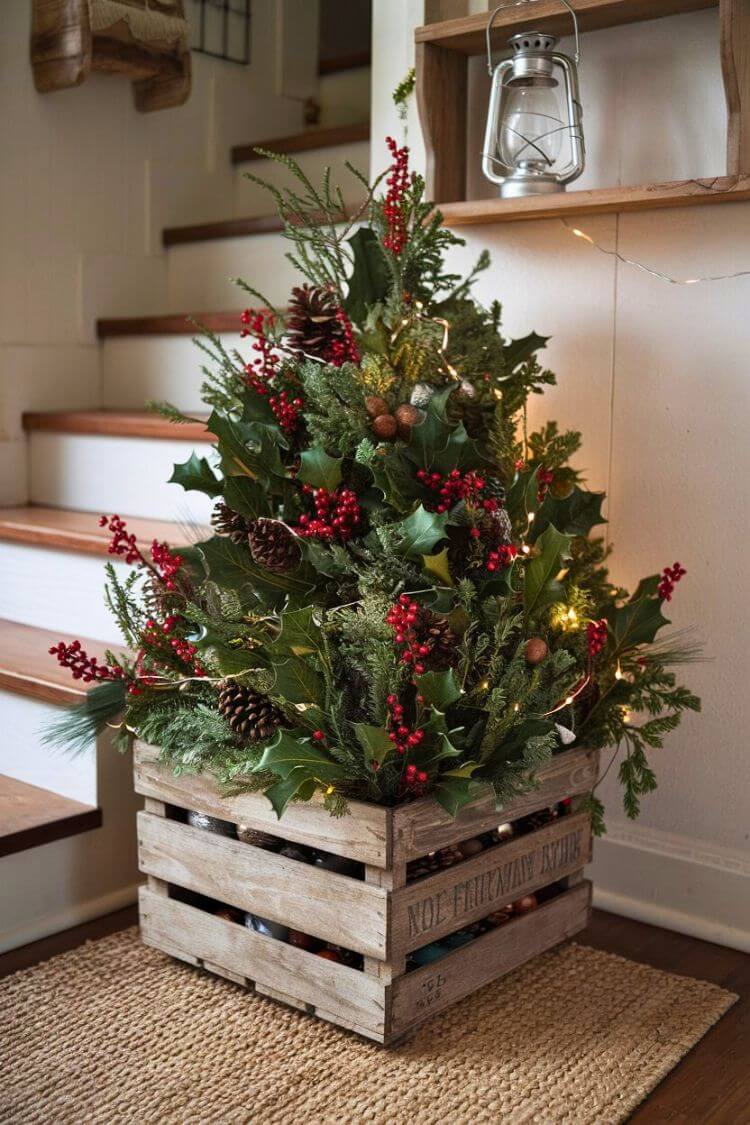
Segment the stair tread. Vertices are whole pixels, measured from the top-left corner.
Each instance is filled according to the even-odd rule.
[[[167,314],[130,317],[106,318],[97,320],[97,335],[99,339],[129,336],[176,335],[194,336],[201,333],[194,322],[218,334],[231,332],[238,333],[241,327],[240,318],[242,309],[233,311],[227,311]]]
[[[159,415],[144,411],[85,410],[79,411],[28,412],[23,415],[23,426],[28,431],[43,431],[60,433],[152,438],[198,442],[213,442],[217,439],[206,430],[202,419],[183,424],[176,424]]]
[[[99,527],[97,514],[90,512],[33,505],[0,508],[0,541],[17,542],[43,547],[64,549],[80,553],[107,556],[111,536],[107,529]],[[185,546],[193,542],[195,538],[190,529],[169,521],[125,516],[129,531],[135,534],[141,543],[149,544],[154,539],[167,542],[174,547]]]
[[[68,643],[73,640],[72,636],[0,618],[0,688],[22,695],[57,704],[71,704],[79,702],[86,692],[86,685],[73,679],[69,670],[60,666],[49,652],[50,647],[62,640]],[[118,648],[105,642],[79,637],[84,649],[91,655],[102,656],[107,648]]]
[[[284,228],[284,222],[276,213],[268,215],[217,221],[163,229],[162,241],[165,247],[196,242],[281,232]],[[353,206],[349,206],[344,217],[350,219],[364,211],[365,202]]]
[[[101,810],[37,786],[0,774],[0,857],[99,827],[102,822]]]
[[[329,147],[333,147],[370,140],[370,121],[365,121],[310,129],[294,134],[231,147],[231,162],[235,164],[265,159],[253,150],[259,146],[279,154],[292,154]]]

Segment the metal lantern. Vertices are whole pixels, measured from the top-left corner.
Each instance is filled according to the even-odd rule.
[[[555,51],[558,38],[539,31],[515,34],[508,41],[512,56],[493,66],[491,35],[494,20],[504,5],[494,10],[487,25],[487,61],[492,83],[483,154],[483,172],[487,179],[501,186],[501,196],[508,197],[563,191],[566,185],[581,175],[586,164],[577,73],[580,56],[577,17],[567,0],[560,0],[572,15],[575,32],[575,59]]]

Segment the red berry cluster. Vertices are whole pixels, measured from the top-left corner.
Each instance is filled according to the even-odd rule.
[[[658,588],[659,597],[667,601],[671,601],[675,586],[687,572],[679,562],[675,562],[672,567],[665,567],[662,573]]]
[[[512,545],[504,545],[489,551],[485,565],[487,570],[491,572],[510,566],[518,554],[517,548]]]
[[[172,634],[181,619],[171,614],[161,623],[151,618],[146,621],[142,637],[143,644],[157,651],[168,645],[175,657],[189,668],[195,676],[202,677],[206,675],[205,669],[195,658],[198,650],[195,646],[182,637]]]
[[[404,755],[421,744],[424,738],[424,730],[411,728],[404,722],[404,708],[396,695],[392,694],[387,697],[388,715],[387,725],[389,730],[389,738],[398,754]]]
[[[254,310],[248,309],[241,314],[241,321],[244,326],[240,333],[240,337],[254,336],[253,349],[258,355],[246,365],[245,369],[248,383],[261,393],[265,393],[265,384],[273,378],[278,368],[279,358],[273,349],[273,344],[267,332],[275,325],[275,315],[271,309]]]
[[[132,564],[142,559],[135,534],[128,534],[125,522],[116,513],[111,516],[103,515],[99,518],[99,527],[107,527],[112,536],[107,552],[112,555],[124,556],[126,563]]]
[[[496,511],[498,507],[498,501],[493,498],[482,499],[480,494],[486,485],[485,480],[474,471],[462,472],[454,468],[445,478],[441,473],[419,469],[416,474],[417,479],[428,489],[438,494],[440,500],[435,510],[439,513],[447,512],[457,503],[462,500],[472,504],[480,504],[483,509],[489,512]]]
[[[151,557],[157,572],[157,575],[169,592],[174,591],[176,587],[175,579],[184,561],[183,557],[178,554],[173,554],[165,542],[160,543],[154,539],[151,546]]]
[[[423,790],[428,780],[428,776],[426,772],[418,770],[416,766],[410,763],[406,767],[403,778],[405,786],[416,794],[420,794]]]
[[[85,683],[96,681],[116,680],[124,677],[123,669],[116,665],[111,667],[100,663],[93,657],[88,657],[79,640],[75,640],[68,645],[61,641],[49,649],[50,655],[56,656],[60,665],[71,670],[73,679],[81,680]]]
[[[404,648],[401,658],[402,663],[411,665],[415,674],[420,675],[426,671],[424,660],[431,655],[432,644],[422,642],[419,638],[420,606],[406,594],[401,594],[397,603],[390,608],[385,619],[394,631],[394,638],[396,645]]]
[[[392,158],[392,162],[386,182],[388,189],[384,205],[384,214],[388,228],[382,244],[397,257],[402,253],[407,240],[406,220],[404,215],[403,200],[410,183],[409,162],[409,150],[407,146],[399,148],[396,141],[391,137],[387,137],[386,142]]]
[[[361,360],[361,355],[355,340],[352,325],[343,308],[339,308],[336,313],[336,319],[341,326],[343,333],[343,339],[336,339],[332,343],[326,358],[331,365],[339,367],[348,361],[358,365]]]
[[[303,405],[303,399],[296,397],[290,401],[287,391],[281,391],[279,395],[272,395],[269,399],[269,404],[282,430],[290,436],[295,430],[298,422],[299,412]]]
[[[590,621],[587,627],[587,636],[588,654],[591,659],[595,658],[606,645],[608,637],[608,628],[606,620],[603,618],[597,621]]]
[[[295,530],[300,537],[348,541],[358,529],[361,521],[361,512],[356,493],[348,489],[337,489],[331,492],[322,488],[314,488],[308,484],[302,484],[302,491],[313,498],[315,509],[315,516],[303,515],[299,517],[299,525]]]
[[[542,466],[537,470],[537,500],[541,503],[544,499],[550,487],[554,480],[554,471],[546,469]]]

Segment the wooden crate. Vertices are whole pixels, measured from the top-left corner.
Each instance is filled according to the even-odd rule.
[[[565,751],[540,772],[540,787],[498,812],[489,793],[464,808],[454,820],[430,797],[392,809],[352,801],[349,816],[332,819],[319,802],[291,805],[279,822],[266,799],[257,793],[222,799],[214,782],[204,776],[178,776],[158,764],[156,749],[138,743],[135,758],[135,787],[147,800],[138,825],[140,868],[149,877],[139,896],[142,940],[162,951],[387,1045],[433,1014],[586,927],[590,909],[590,885],[581,874],[592,853],[589,817],[576,809],[597,778],[598,754],[584,749]],[[409,862],[569,798],[574,798],[570,813],[445,869],[409,882],[406,869]],[[184,809],[244,825],[363,864],[363,879],[340,874],[184,823]],[[197,895],[266,918],[362,955],[362,969],[320,958],[316,954],[256,932],[212,912]],[[482,919],[499,908],[533,892],[543,892],[541,906],[419,968],[407,967],[410,953]]]

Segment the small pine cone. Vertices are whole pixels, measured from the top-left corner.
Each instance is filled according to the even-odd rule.
[[[428,664],[435,669],[444,670],[452,666],[455,662],[457,654],[458,638],[453,632],[447,620],[429,610],[422,610],[422,627],[419,638],[421,643],[429,646],[431,651],[426,659]]]
[[[218,502],[215,506],[211,515],[211,524],[216,534],[227,536],[237,545],[246,544],[249,525],[246,519],[240,514],[233,511],[223,502]]]
[[[230,680],[220,686],[218,703],[219,711],[229,724],[232,729],[243,741],[254,743],[270,740],[284,721],[284,716],[280,709],[265,695]]]
[[[286,341],[289,348],[299,356],[304,354],[327,360],[331,359],[334,342],[346,343],[344,327],[338,318],[339,306],[335,293],[330,289],[306,285],[294,287],[289,305],[289,314],[286,321]]]
[[[278,573],[284,573],[294,569],[300,563],[301,551],[295,536],[283,522],[276,520],[261,518],[252,523],[247,534],[247,540],[252,558],[258,564]]]
[[[466,429],[470,436],[478,436],[485,428],[485,423],[483,410],[477,398],[477,393],[473,385],[466,380],[463,380],[449,398],[446,407],[446,417],[453,423],[463,422]]]
[[[485,477],[485,485],[482,494],[482,498],[489,498],[497,500],[499,504],[504,504],[506,499],[506,489],[497,478],[489,477]]]
[[[486,513],[482,522],[483,538],[489,547],[493,549],[510,544],[512,539],[512,527],[510,518],[505,508],[500,508],[493,512]]]

